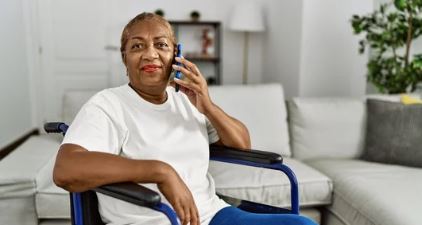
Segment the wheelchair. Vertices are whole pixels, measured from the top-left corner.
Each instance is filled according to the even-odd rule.
[[[98,211],[98,204],[96,192],[100,193],[143,207],[147,207],[160,212],[167,216],[172,225],[180,225],[176,213],[169,205],[162,203],[160,195],[156,192],[133,182],[127,182],[104,185],[84,192],[76,193],[70,193],[71,213],[71,219],[72,225],[104,225]],[[256,150],[244,151],[232,148],[210,145],[210,160],[249,166],[278,170],[282,172],[288,177],[291,187],[291,209],[280,208],[263,204],[242,200],[237,207],[245,211],[256,213],[268,213],[273,214],[284,213],[299,214],[299,199],[298,184],[295,175],[291,169],[283,164],[283,159],[281,155],[275,153]],[[64,123],[58,122],[44,123],[44,130],[48,133],[60,133],[65,135],[69,126]]]

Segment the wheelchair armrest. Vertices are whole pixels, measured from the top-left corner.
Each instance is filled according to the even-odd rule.
[[[46,132],[47,133],[62,133],[64,135],[66,132],[68,128],[68,125],[62,122],[49,122],[44,124],[44,129]]]
[[[118,183],[106,185],[99,187],[94,189],[94,191],[110,196],[115,198],[141,206],[153,207],[157,205],[161,202],[161,198],[158,193],[149,189],[145,187],[132,182],[126,182],[124,183]]]
[[[266,164],[282,163],[283,159],[281,155],[275,153],[251,149],[245,150],[229,147],[213,145],[210,145],[210,155],[211,159],[215,157],[218,158],[222,158],[238,160],[246,161],[255,163]]]

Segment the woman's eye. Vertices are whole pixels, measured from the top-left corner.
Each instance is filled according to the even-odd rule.
[[[163,42],[160,42],[155,45],[160,48],[165,48],[169,46],[167,44]]]
[[[139,43],[135,43],[137,44],[133,44],[131,48],[132,49],[139,49],[143,46]]]

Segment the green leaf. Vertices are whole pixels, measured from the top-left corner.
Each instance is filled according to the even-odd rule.
[[[388,22],[392,23],[394,21],[397,19],[397,14],[396,13],[392,13],[387,15]]]
[[[412,63],[413,67],[413,68],[422,69],[422,59],[418,58],[415,58]]]
[[[400,11],[405,11],[407,7],[407,1],[405,0],[394,0],[394,5],[396,8],[397,9]]]

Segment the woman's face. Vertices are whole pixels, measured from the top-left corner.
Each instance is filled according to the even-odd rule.
[[[128,71],[128,74],[131,85],[138,89],[145,91],[162,91],[167,85],[170,73],[174,55],[174,45],[171,39],[171,33],[166,26],[156,21],[142,21],[132,26],[129,30],[129,38],[125,47],[124,58],[124,62]]]

